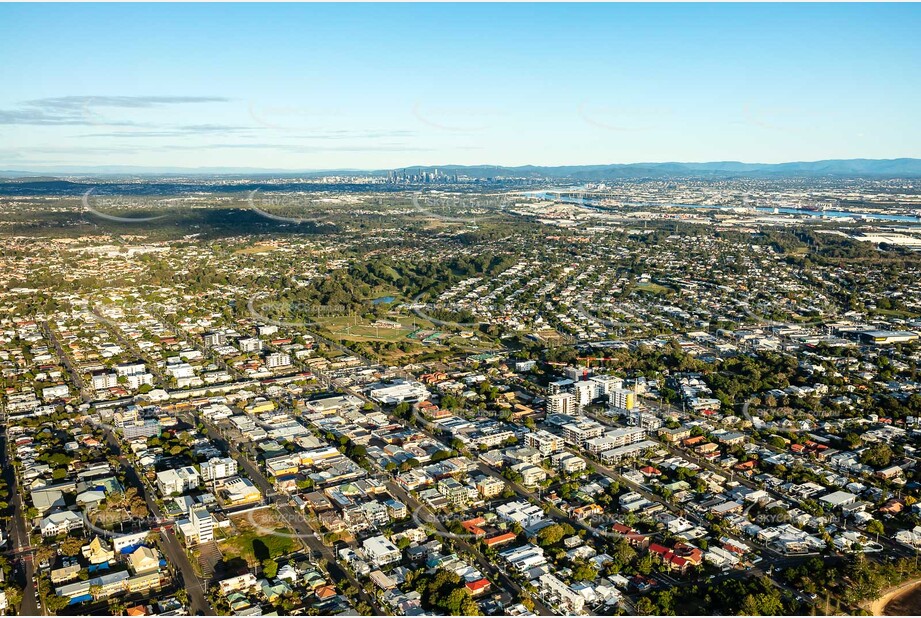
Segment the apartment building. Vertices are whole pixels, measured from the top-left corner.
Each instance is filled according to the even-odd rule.
[[[570,392],[561,392],[547,396],[547,414],[574,414],[576,411],[576,396]]]
[[[611,430],[603,435],[585,441],[583,447],[589,452],[596,454],[612,449],[637,443],[643,441],[646,436],[646,430],[641,427],[625,427]]]
[[[597,383],[599,390],[599,396],[606,396],[610,395],[611,391],[617,389],[621,389],[624,383],[623,379],[615,376],[607,375],[597,375],[589,378],[589,381]]]
[[[265,363],[267,368],[273,369],[290,366],[291,364],[291,356],[285,353],[275,352],[277,353],[272,353],[266,356]]]
[[[543,598],[547,599],[560,610],[565,614],[580,614],[584,608],[585,602],[585,598],[564,582],[551,573],[547,573],[540,576],[539,580]]]
[[[181,468],[162,471],[157,473],[157,485],[161,495],[166,496],[183,493],[198,486],[200,482],[200,476],[194,467],[186,466]]]
[[[542,457],[547,457],[563,449],[564,443],[563,439],[543,429],[539,429],[530,433],[526,434],[524,438],[526,446],[539,450]]]
[[[382,535],[369,538],[362,542],[362,546],[367,556],[375,566],[380,567],[400,560],[402,555],[400,550],[387,538]]]
[[[580,409],[588,405],[594,400],[601,395],[601,384],[588,380],[575,383],[573,387],[573,393],[575,397],[575,405]]]
[[[575,422],[566,424],[562,426],[562,434],[563,438],[566,443],[581,447],[589,440],[600,437],[604,432],[604,426],[597,422],[587,419],[577,419]]]
[[[529,463],[521,463],[510,467],[521,475],[522,479],[521,483],[526,487],[534,487],[546,480],[547,476],[546,471],[542,468]]]
[[[609,394],[609,403],[613,408],[630,411],[636,406],[636,396],[633,390],[618,388],[612,390]]]
[[[488,476],[483,476],[476,481],[476,487],[480,494],[485,499],[489,499],[501,495],[505,488],[505,482],[494,477]]]
[[[119,364],[114,367],[117,377],[135,376],[147,373],[145,363],[137,361],[139,362],[132,362]]]
[[[93,389],[98,391],[113,388],[118,384],[116,372],[101,372],[93,375],[92,378],[92,383]]]
[[[209,542],[214,539],[213,531],[214,525],[213,517],[204,506],[191,509],[189,516],[191,535],[196,543],[200,544]]]
[[[211,332],[203,335],[203,341],[205,346],[210,348],[215,347],[222,346],[226,344],[226,337],[225,333],[221,332]]]
[[[230,457],[215,457],[201,463],[200,467],[201,471],[201,479],[204,481],[211,481],[237,475],[238,466],[237,461]]]
[[[467,504],[469,494],[467,488],[462,484],[453,478],[449,477],[439,481],[437,487],[442,496],[444,496],[450,506],[455,507],[461,507]]]
[[[509,522],[513,522],[518,524],[525,528],[531,527],[544,520],[544,510],[535,505],[521,501],[515,501],[497,507],[495,511],[499,518]]]
[[[237,341],[240,351],[246,353],[262,351],[262,342],[260,339],[253,337],[245,337],[247,338],[242,338]]]

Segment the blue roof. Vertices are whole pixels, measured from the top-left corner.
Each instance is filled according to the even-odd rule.
[[[86,594],[75,597],[72,597],[67,605],[74,605],[88,601],[92,600],[93,598],[91,594]]]

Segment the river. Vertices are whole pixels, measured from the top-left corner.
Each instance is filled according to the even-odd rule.
[[[858,220],[868,220],[887,221],[907,223],[921,223],[921,217],[913,215],[833,210],[816,211],[792,207],[754,207],[756,211],[769,214],[790,214],[814,217],[837,218],[848,218]],[[736,210],[740,207],[726,205],[683,204],[673,203],[624,203],[625,207],[654,208],[658,207],[667,208]],[[603,206],[602,202],[587,198],[564,197],[560,194],[551,192],[527,192],[527,196],[590,207],[598,207]]]
[[[882,614],[886,616],[916,616],[921,615],[921,585],[916,585],[915,587],[901,595],[894,598],[888,602],[883,610]]]

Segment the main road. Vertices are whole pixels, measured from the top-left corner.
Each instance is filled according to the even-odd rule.
[[[284,522],[292,527],[300,540],[306,544],[312,552],[312,556],[319,555],[325,557],[327,570],[332,581],[338,583],[348,580],[357,591],[358,599],[370,606],[376,615],[385,615],[374,596],[348,571],[341,566],[331,548],[324,544],[319,535],[309,524],[303,514],[289,504],[286,496],[277,493],[257,465],[237,449],[236,445],[230,443],[221,436],[219,430],[208,422],[204,422],[206,431],[210,439],[223,448],[234,458],[265,497],[273,503]]]
[[[430,522],[447,538],[453,539],[456,545],[474,557],[480,570],[490,574],[492,578],[499,581],[505,589],[517,594],[519,597],[523,596],[523,591],[520,585],[511,578],[500,568],[485,558],[482,553],[464,539],[462,535],[455,535],[449,532],[437,516],[431,516],[430,519],[423,519],[423,522]],[[428,509],[404,490],[395,482],[389,480],[385,483],[389,491],[415,513],[422,509],[428,514]],[[541,615],[555,615],[537,599],[533,599],[535,612]]]
[[[12,510],[9,541],[12,559],[21,558],[23,567],[24,587],[19,615],[39,615],[45,612],[38,607],[34,560],[34,548],[32,548],[25,513],[28,507],[24,503],[17,480],[17,476],[14,468],[11,464],[12,454],[9,448],[7,436],[7,427],[4,425],[2,437],[2,464],[3,474],[12,497],[11,506]]]
[[[160,535],[163,542],[163,548],[170,562],[178,569],[181,580],[180,584],[187,590],[191,609],[198,615],[216,615],[206,597],[204,585],[196,573],[188,557],[182,544],[171,527],[164,526],[160,528]],[[110,428],[104,428],[108,445],[110,449],[117,457],[126,475],[126,480],[140,490],[151,514],[160,522],[166,519],[160,507],[152,495],[152,490],[145,479],[140,476],[131,461],[122,453],[120,444]]]

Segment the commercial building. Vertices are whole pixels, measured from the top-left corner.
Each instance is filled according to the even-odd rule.
[[[218,492],[226,507],[227,506],[237,506],[245,504],[250,504],[258,502],[262,499],[262,495],[250,479],[238,477],[233,477],[219,483]]]
[[[878,345],[907,342],[913,341],[919,339],[919,334],[912,331],[897,331],[875,330],[866,330],[857,332],[858,336],[862,342]]]
[[[122,435],[124,439],[129,440],[140,437],[147,437],[156,436],[161,433],[161,426],[158,418],[144,418],[140,417],[136,408],[131,408],[124,411],[115,413],[113,418],[115,427]]]
[[[426,400],[430,398],[430,393],[420,382],[401,380],[397,380],[390,384],[381,384],[371,388],[369,391],[369,397],[381,404],[394,405],[404,402],[412,403]]]

